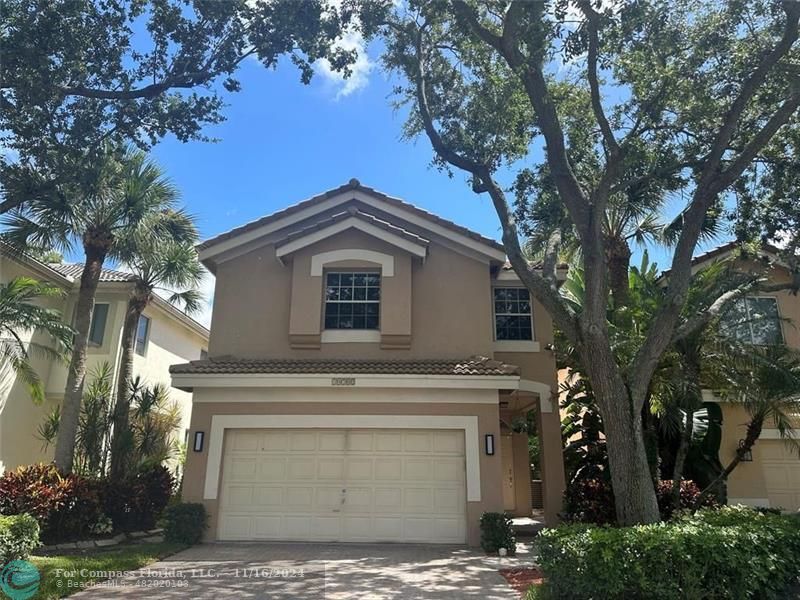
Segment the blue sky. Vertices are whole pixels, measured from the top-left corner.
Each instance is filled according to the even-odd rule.
[[[208,238],[342,184],[355,177],[365,184],[417,205],[492,238],[500,239],[499,222],[487,195],[476,196],[467,185],[465,174],[456,171],[452,178],[430,166],[432,150],[425,136],[411,142],[400,139],[406,112],[391,107],[392,84],[376,65],[363,56],[353,79],[345,81],[322,68],[309,86],[301,85],[298,71],[288,63],[276,70],[268,70],[254,60],[245,61],[238,74],[243,91],[227,95],[226,122],[206,128],[205,133],[220,141],[182,143],[168,136],[151,151],[181,191],[184,203],[197,218],[202,237]],[[668,255],[660,248],[651,248],[650,255],[663,268],[668,267]],[[676,214],[682,204],[679,200],[668,207],[668,213]],[[210,299],[213,283],[210,277],[203,290]],[[210,306],[198,320],[209,321]],[[641,254],[637,249],[633,264],[638,264]]]

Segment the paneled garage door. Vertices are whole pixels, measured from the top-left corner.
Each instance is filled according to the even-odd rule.
[[[218,536],[219,540],[290,540],[463,543],[466,536],[466,515],[464,432],[447,430],[299,429],[256,429],[226,431]]]
[[[796,511],[800,509],[800,460],[796,452],[792,452],[785,442],[777,440],[761,440],[755,447],[754,452],[760,452],[770,506],[783,508],[788,511]]]

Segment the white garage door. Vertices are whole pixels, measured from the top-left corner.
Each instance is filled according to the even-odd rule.
[[[341,429],[331,430],[259,429],[255,430],[228,430],[226,434],[218,535],[219,540],[290,540],[459,543],[465,542],[466,526],[464,431]]]
[[[792,452],[785,442],[777,440],[762,440],[756,446],[754,452],[760,452],[770,506],[790,511],[796,511],[800,509],[800,460],[796,452]]]

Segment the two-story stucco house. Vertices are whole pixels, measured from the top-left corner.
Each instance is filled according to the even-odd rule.
[[[44,449],[42,441],[36,438],[37,429],[49,412],[63,400],[68,364],[45,360],[34,355],[32,362],[37,373],[44,383],[47,400],[43,406],[35,406],[26,388],[6,365],[0,372],[0,471],[52,459],[53,448]],[[208,329],[157,296],[145,310],[139,323],[134,356],[133,374],[149,384],[161,383],[170,385],[169,364],[204,357],[208,344]],[[115,386],[121,354],[121,337],[126,306],[132,286],[129,274],[105,268],[100,278],[91,328],[87,361],[87,378],[99,363],[106,362],[112,366]],[[12,252],[0,245],[0,285],[21,276],[48,282],[65,290],[65,297],[42,300],[48,307],[58,310],[66,321],[73,314],[80,284],[81,264],[47,264],[27,255]],[[182,417],[181,437],[188,428],[191,410],[191,393],[172,388],[170,399],[179,403]],[[40,334],[32,335],[28,331],[26,341],[48,344],[48,340]]]
[[[544,506],[547,521],[553,522],[560,508],[564,482],[559,415],[554,402],[556,383],[551,321],[506,265],[504,251],[497,242],[354,181],[209,240],[200,245],[200,260],[217,276],[208,359],[172,366],[173,385],[194,393],[183,500],[203,502],[210,514],[209,540],[274,540],[387,541],[478,544],[480,513],[505,510],[518,515],[531,514],[530,466],[527,433],[512,433],[512,421],[534,409],[543,456]]]
[[[790,511],[800,511],[800,455],[783,440],[774,423],[768,420],[762,433],[752,452],[751,460],[739,464],[728,480],[728,503],[778,508]],[[752,296],[738,301],[725,317],[737,337],[753,344],[783,344],[800,352],[800,296],[788,290]],[[740,404],[722,403],[723,427],[720,460],[726,465],[734,457],[740,440],[744,438],[748,415]],[[762,252],[764,261],[753,259],[747,260],[737,259],[736,269],[761,274],[772,284],[792,283],[792,272],[780,260],[777,249],[767,248]],[[705,268],[716,261],[729,260],[738,245],[731,243],[719,247],[694,259],[694,270]],[[704,391],[705,401],[721,401],[711,391]],[[794,425],[800,429],[800,413]]]

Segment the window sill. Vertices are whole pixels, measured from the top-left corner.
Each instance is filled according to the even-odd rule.
[[[520,341],[504,340],[502,341],[495,341],[493,348],[495,352],[541,352],[539,341],[528,340]]]
[[[381,339],[381,334],[379,330],[366,330],[333,329],[321,331],[321,343],[380,343]]]

